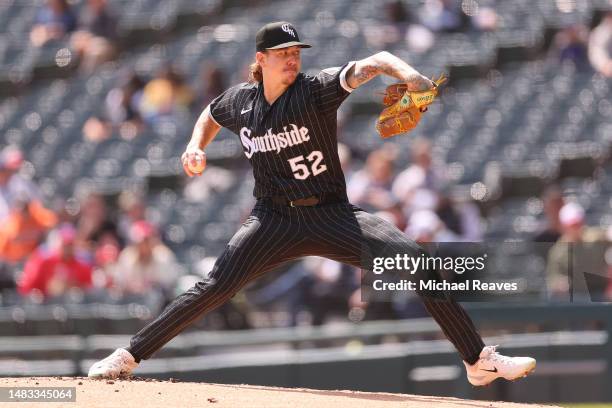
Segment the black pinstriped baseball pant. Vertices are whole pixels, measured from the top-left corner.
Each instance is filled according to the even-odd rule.
[[[177,298],[154,320],[137,333],[131,340],[129,350],[138,360],[147,359],[188,326],[203,315],[226,302],[248,283],[285,262],[306,256],[319,256],[367,269],[364,265],[373,254],[368,253],[383,248],[389,253],[402,253],[418,256],[423,250],[392,224],[357,207],[345,202],[312,207],[289,207],[272,203],[268,200],[258,200],[251,214],[231,240],[222,254],[217,260],[207,279],[199,282]],[[419,293],[426,308],[458,351],[463,359],[472,365],[476,361],[484,345],[471,320],[461,306],[443,292],[434,297]]]

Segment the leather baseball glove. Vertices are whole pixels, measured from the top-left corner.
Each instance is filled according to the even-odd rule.
[[[380,114],[375,127],[382,138],[388,138],[404,132],[409,132],[417,126],[421,118],[421,114],[427,110],[427,106],[433,103],[438,93],[438,87],[448,79],[442,74],[437,80],[433,80],[434,85],[431,89],[424,91],[408,91],[406,83],[393,84],[387,87],[384,94],[383,103],[386,107]]]

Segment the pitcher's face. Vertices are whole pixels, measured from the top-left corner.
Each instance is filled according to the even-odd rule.
[[[257,53],[262,55],[261,56],[260,64],[266,73],[266,76],[272,76],[280,79],[281,82],[285,85],[292,85],[301,69],[301,49],[297,46],[292,46],[286,48],[269,50],[265,53]]]

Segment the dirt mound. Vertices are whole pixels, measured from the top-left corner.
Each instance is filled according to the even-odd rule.
[[[104,380],[91,380],[79,377],[28,377],[24,378],[0,378],[0,387],[76,387],[76,402],[48,403],[50,407],[86,407],[90,408],[103,407],[141,407],[145,408],[168,407],[206,407],[217,408],[234,407],[298,408],[311,407],[342,408],[346,407],[389,408],[453,407],[460,408],[497,407],[512,408],[523,407],[536,408],[542,405],[466,400],[453,398],[400,394],[345,391],[330,391],[306,389],[292,389],[244,385],[231,385],[138,379],[108,381]]]

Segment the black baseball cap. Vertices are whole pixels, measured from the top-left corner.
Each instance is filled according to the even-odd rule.
[[[287,22],[282,21],[280,22],[275,22],[264,25],[256,34],[256,51],[263,51],[267,49],[276,49],[285,48],[293,46],[298,46],[304,48],[310,48],[311,45],[300,42],[298,34],[293,25]]]

